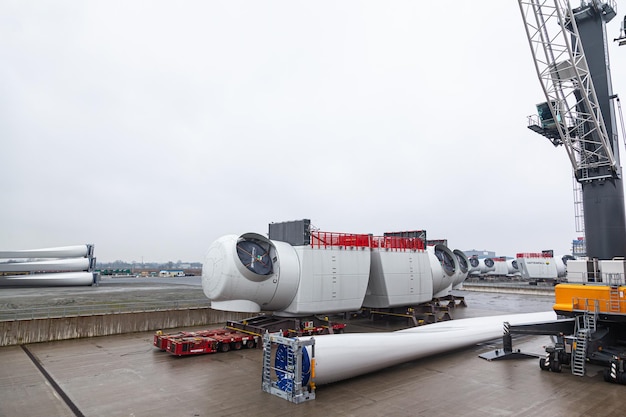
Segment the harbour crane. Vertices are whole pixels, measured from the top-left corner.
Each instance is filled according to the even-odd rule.
[[[538,115],[530,121],[529,128],[546,137],[556,146],[563,146],[568,154],[576,181],[581,184],[587,249],[587,259],[567,262],[567,283],[555,285],[555,312],[564,319],[542,325],[510,327],[504,338],[506,353],[514,354],[510,347],[510,333],[551,334],[556,342],[546,348],[546,356],[539,361],[541,369],[560,373],[563,365],[569,366],[574,375],[584,376],[587,363],[592,362],[605,366],[605,381],[626,384],[626,355],[623,342],[626,338],[626,222],[622,170],[620,164],[615,112],[612,100],[618,97],[612,92],[606,25],[616,14],[615,1],[582,1],[580,7],[572,8],[568,0],[518,0],[537,74],[547,101],[537,105]],[[495,357],[486,354],[486,360]]]
[[[576,180],[581,186],[588,260],[606,260],[626,256],[626,217],[624,205],[623,179],[620,163],[614,106],[612,100],[617,97],[612,91],[610,67],[607,53],[608,49],[605,24],[616,16],[614,1],[583,1],[582,6],[572,9],[568,0],[518,0],[536,70],[547,101],[537,105],[538,115],[530,120],[529,128],[545,136],[556,146],[563,146],[568,154]]]

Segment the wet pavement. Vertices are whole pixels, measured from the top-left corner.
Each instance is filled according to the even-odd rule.
[[[540,371],[537,359],[488,362],[479,358],[479,354],[501,346],[501,339],[388,368],[381,371],[318,387],[315,400],[294,404],[261,391],[262,349],[253,349],[178,358],[152,347],[153,332],[73,340],[0,348],[0,416],[136,416],[355,416],[482,416],[575,416],[590,415],[623,416],[623,398],[626,387],[604,382],[599,368],[589,367],[586,377],[576,377],[566,371],[560,374]],[[521,312],[547,311],[551,309],[553,297],[543,295],[522,295],[470,292],[458,292],[466,298],[468,307],[454,309],[455,319]],[[401,319],[392,321],[349,320],[347,330],[351,332],[389,331],[405,326]],[[516,337],[513,346],[527,352],[541,354],[548,337]],[[29,357],[27,351],[41,364],[40,370]],[[67,397],[66,402],[54,387],[54,383]]]

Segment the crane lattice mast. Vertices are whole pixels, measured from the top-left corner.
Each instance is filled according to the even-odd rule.
[[[555,146],[563,145],[567,152],[577,181],[584,182],[614,178],[620,176],[620,168],[614,156],[601,110],[597,98],[574,16],[568,0],[518,0],[522,14],[536,70],[544,92],[551,117],[542,117],[531,128],[549,137]]]

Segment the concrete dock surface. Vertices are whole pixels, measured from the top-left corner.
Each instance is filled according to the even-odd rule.
[[[559,374],[539,370],[538,359],[485,361],[477,355],[501,346],[500,339],[451,352],[394,366],[377,372],[318,387],[315,400],[294,404],[261,391],[262,349],[249,349],[179,358],[154,348],[152,342],[154,331],[0,348],[0,417],[97,416],[280,416],[437,416],[623,416],[626,386],[604,383],[600,367],[588,366],[585,377],[572,376],[567,368]],[[547,296],[462,292],[469,307],[455,309],[453,317],[458,318],[550,310],[553,299]],[[375,321],[361,319],[347,321],[349,332],[390,331],[407,325],[402,321]],[[514,348],[541,355],[550,338],[543,336],[523,336],[514,338]]]

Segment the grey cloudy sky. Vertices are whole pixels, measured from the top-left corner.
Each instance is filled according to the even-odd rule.
[[[28,2],[0,1],[0,182],[2,189],[0,249],[22,249],[92,243],[100,261],[202,261],[211,242],[226,233],[267,232],[269,222],[308,218],[323,231],[381,234],[386,231],[426,229],[431,238],[448,238],[451,248],[495,250],[501,256],[552,248],[560,255],[569,251],[575,232],[571,169],[565,151],[527,129],[526,117],[542,99],[517,2],[500,0],[432,2],[406,1],[144,1],[82,1]],[[615,92],[626,92],[626,47],[610,46]],[[608,26],[609,38],[617,37],[623,10]]]

